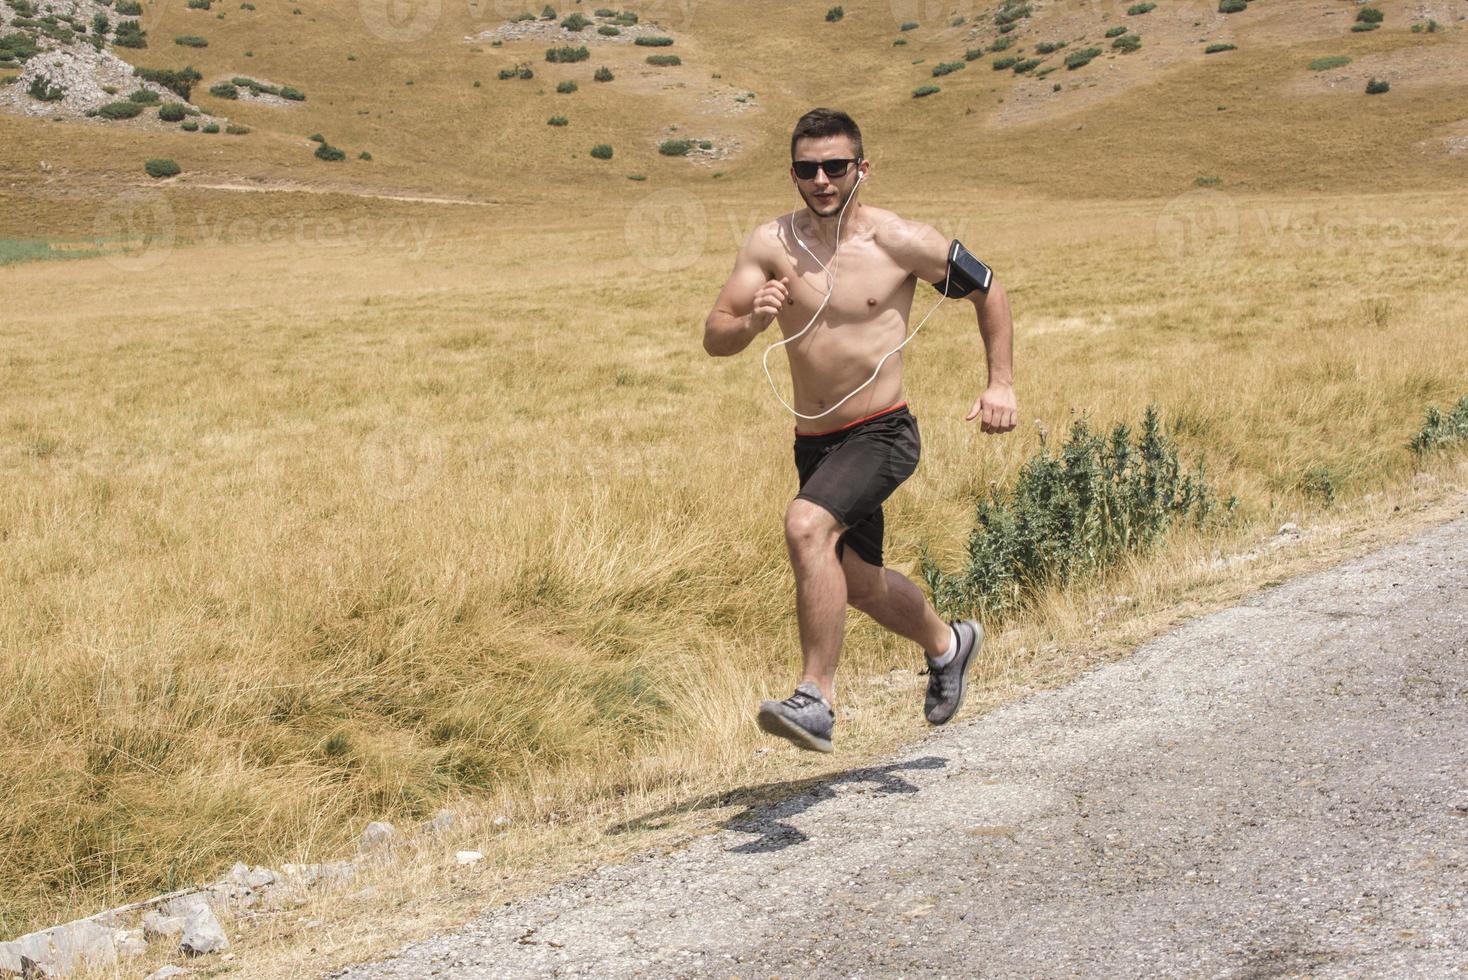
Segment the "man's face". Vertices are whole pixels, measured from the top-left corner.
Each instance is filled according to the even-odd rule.
[[[816,214],[825,217],[838,214],[856,188],[859,173],[869,166],[864,160],[860,165],[851,164],[842,176],[830,177],[820,168],[812,179],[802,179],[796,176],[793,164],[790,173],[793,181],[808,208]],[[843,134],[833,136],[801,138],[796,144],[795,161],[818,161],[836,159],[854,159],[857,155],[851,139]]]

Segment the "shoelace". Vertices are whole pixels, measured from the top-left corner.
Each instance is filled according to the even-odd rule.
[[[783,703],[795,709],[800,709],[814,703],[819,703],[819,699],[803,691],[797,690],[789,697],[784,699]]]

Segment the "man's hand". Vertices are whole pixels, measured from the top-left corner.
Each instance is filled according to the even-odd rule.
[[[788,277],[782,277],[778,280],[767,280],[756,294],[751,315],[751,328],[757,333],[768,327],[785,303],[789,300]]]
[[[1017,423],[1017,405],[1013,386],[1000,384],[991,384],[975,403],[965,420],[970,421],[982,415],[981,428],[984,433],[1003,433],[1013,430]]]

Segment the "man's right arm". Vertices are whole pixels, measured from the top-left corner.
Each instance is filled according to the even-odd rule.
[[[727,356],[739,353],[772,322],[788,297],[788,279],[768,280],[755,254],[758,228],[740,248],[734,267],[705,322],[703,347],[711,356]]]

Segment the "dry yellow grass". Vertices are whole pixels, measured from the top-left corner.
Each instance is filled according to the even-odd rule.
[[[373,42],[337,8],[248,27],[233,11],[196,62],[207,74],[249,74],[308,90],[288,126],[259,106],[237,110],[260,134],[218,155],[198,138],[0,118],[0,233],[11,236],[165,233],[175,242],[138,254],[0,268],[6,304],[0,344],[0,544],[0,936],[216,874],[237,858],[263,863],[343,853],[368,818],[410,821],[447,801],[514,814],[522,829],[495,844],[492,876],[466,894],[481,901],[525,885],[527,870],[606,858],[653,838],[604,836],[606,823],[732,787],[828,771],[785,753],[755,761],[754,701],[789,684],[798,646],[778,518],[794,487],[787,428],[751,356],[715,363],[699,349],[699,326],[745,231],[794,202],[781,172],[789,124],[816,94],[855,113],[878,163],[866,198],[964,238],[1000,271],[1016,309],[1021,431],[991,440],[960,420],[982,380],[979,340],[967,306],[945,305],[907,357],[909,394],[924,431],[924,463],[889,510],[891,561],[910,565],[921,542],[950,558],[968,533],[973,499],[1081,413],[1108,424],[1158,404],[1189,458],[1206,457],[1216,487],[1241,497],[1243,526],[1218,539],[1178,538],[1168,552],[1050,601],[997,640],[977,708],[1078,669],[1093,620],[1117,593],[1138,597],[1127,628],[1098,634],[1107,652],[1200,602],[1259,581],[1258,566],[1197,572],[1216,549],[1241,548],[1285,520],[1326,521],[1305,474],[1327,474],[1351,523],[1385,522],[1391,505],[1465,485],[1453,460],[1428,464],[1439,483],[1422,489],[1405,445],[1427,407],[1466,395],[1460,281],[1468,240],[1461,162],[1417,146],[1453,125],[1461,82],[1406,89],[1391,104],[1283,93],[1323,42],[1272,36],[1230,61],[1174,66],[1072,116],[1061,109],[994,138],[985,124],[1017,82],[979,65],[942,80],[945,99],[909,100],[918,54],[950,58],[952,38],[892,51],[887,4],[849,18],[843,50],[814,66],[798,56],[819,16],[769,3],[766,31],[749,41],[742,12],[702,4],[679,40],[693,93],[660,87],[628,47],[612,63],[626,87],[581,87],[566,155],[543,118],[562,102],[507,93],[492,71],[545,45],[474,52],[458,38],[490,25],[449,4],[437,34],[409,45]],[[915,652],[855,618],[841,682],[844,764],[917,732]],[[722,177],[655,153],[662,125],[723,130],[746,145]],[[200,185],[256,178],[333,189],[497,200],[495,207],[453,207],[334,194],[231,194]],[[711,75],[759,93],[759,110],[729,118],[697,106]],[[121,198],[142,158],[165,154],[186,165],[183,182]],[[308,132],[377,158],[334,172],[310,165]],[[1417,43],[1461,46],[1464,32],[1424,40],[1386,31],[1348,43],[1385,59]],[[408,875],[366,906],[434,892],[433,878]],[[357,952],[412,930],[364,918]],[[609,168],[580,151],[605,137],[619,148]],[[170,37],[192,15],[172,5],[157,36]],[[185,61],[161,46],[143,64]]]

